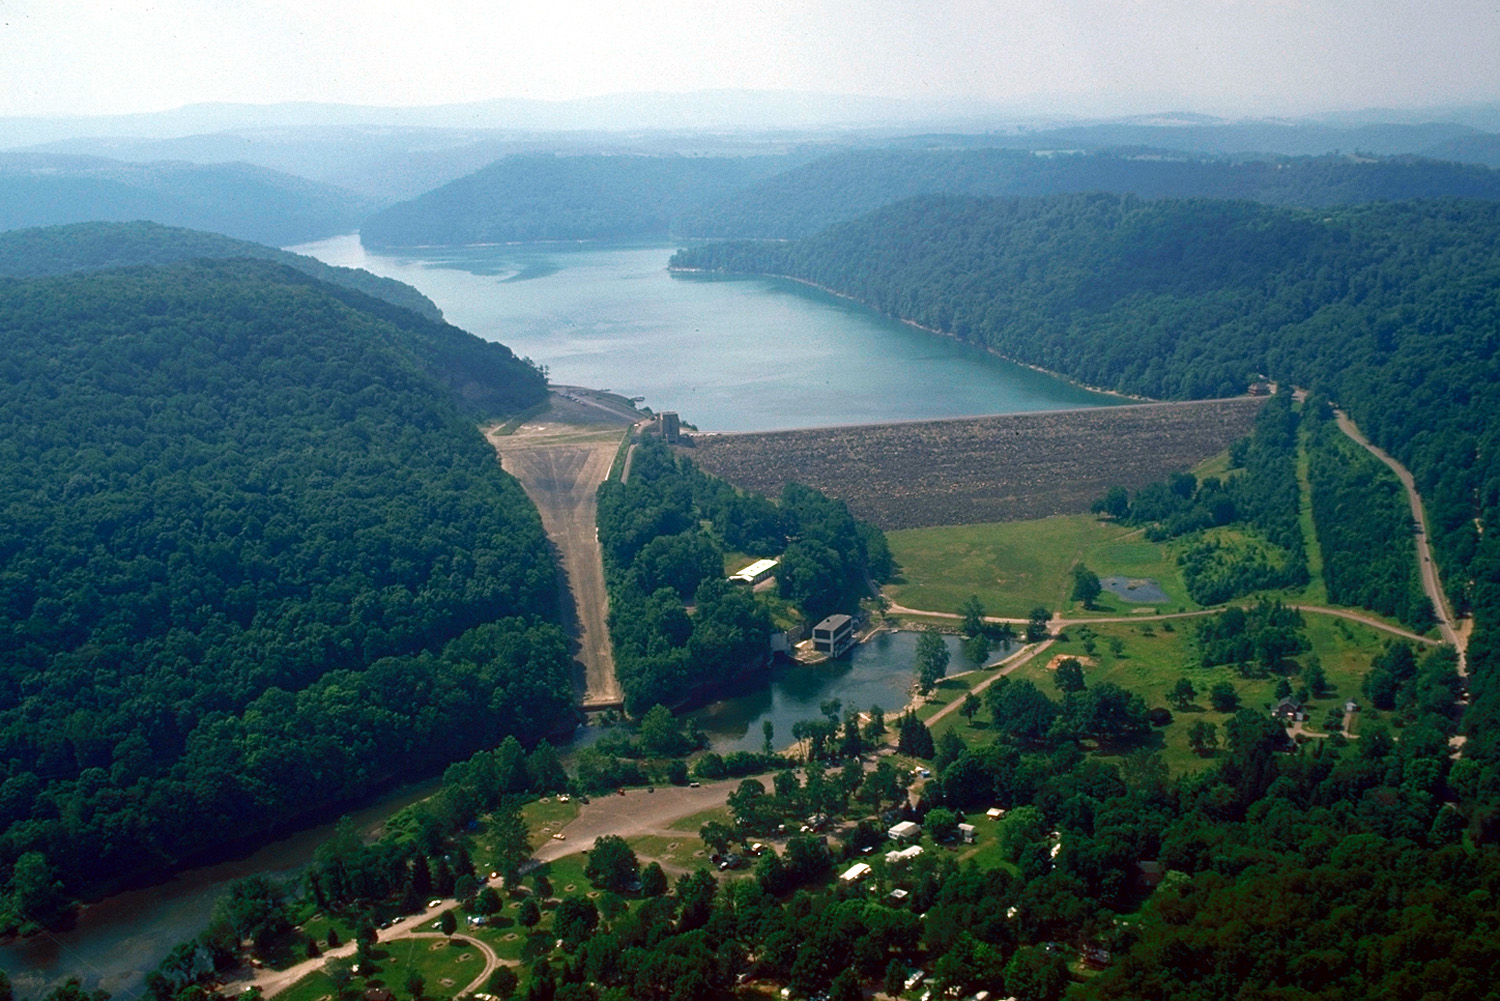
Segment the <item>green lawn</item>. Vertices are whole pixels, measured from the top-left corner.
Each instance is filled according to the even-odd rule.
[[[1053,699],[1061,699],[1046,665],[1058,656],[1091,657],[1097,664],[1084,668],[1088,684],[1110,681],[1142,696],[1149,707],[1169,706],[1168,693],[1179,677],[1188,677],[1200,694],[1184,711],[1172,708],[1173,722],[1154,730],[1138,746],[1162,752],[1173,772],[1196,771],[1212,762],[1191,751],[1186,733],[1196,720],[1207,720],[1219,726],[1221,740],[1228,715],[1213,710],[1206,695],[1213,684],[1226,680],[1235,687],[1243,707],[1266,712],[1275,703],[1276,678],[1247,678],[1231,667],[1201,668],[1194,642],[1194,619],[1171,622],[1101,623],[1086,627],[1094,633],[1092,655],[1086,648],[1084,627],[1070,627],[1069,636],[1011,674],[1011,679],[1030,679]],[[1320,730],[1328,710],[1352,697],[1364,703],[1359,687],[1371,661],[1387,641],[1385,635],[1364,625],[1308,612],[1304,633],[1326,672],[1329,690],[1310,701],[1309,730]],[[934,737],[953,729],[970,745],[980,746],[995,741],[988,713],[982,709],[971,722],[955,711],[932,726]],[[968,680],[976,684],[992,672],[977,672],[962,679],[947,679],[942,690],[944,703],[961,699]],[[1114,757],[1135,749],[1131,747],[1096,748],[1096,753]],[[928,719],[940,706],[918,713]],[[1120,654],[1114,654],[1111,639],[1119,640]],[[1300,678],[1291,678],[1294,687],[1300,686]]]
[[[1197,608],[1187,597],[1176,562],[1167,546],[1146,541],[1140,531],[1087,516],[1066,516],[1033,521],[917,529],[887,533],[893,555],[901,568],[899,582],[886,587],[886,594],[902,606],[955,613],[970,595],[977,595],[989,614],[1023,619],[1037,604],[1079,615],[1081,607],[1069,600],[1072,587],[1071,567],[1079,560],[1102,577],[1118,575],[1133,579],[1154,579],[1168,595],[1165,607]],[[1129,603],[1106,592],[1098,601],[1099,614],[1129,614],[1137,608],[1154,606]]]

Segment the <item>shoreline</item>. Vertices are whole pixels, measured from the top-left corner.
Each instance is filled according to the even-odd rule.
[[[872,310],[879,315],[933,335],[948,338],[970,346],[1015,365],[1058,379],[1076,387],[1098,394],[1139,403],[1173,402],[1092,386],[1061,373],[1005,355],[984,344],[976,343],[960,337],[953,333],[925,325],[913,319],[887,314],[861,299],[806,279],[784,274],[730,271],[726,270],[675,266],[668,265],[667,270],[672,273],[716,274],[729,276],[736,275],[783,280],[799,284]]]

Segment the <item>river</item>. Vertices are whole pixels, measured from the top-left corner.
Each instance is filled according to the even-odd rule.
[[[547,366],[552,381],[642,396],[653,410],[676,410],[703,430],[759,430],[1056,409],[1125,402],[1013,364],[953,339],[935,336],[829,294],[784,280],[670,274],[665,268],[674,246],[542,245],[444,249],[397,255],[369,255],[353,235],[292,248],[332,264],[357,267],[413,284],[435,301],[451,322]],[[227,884],[256,872],[287,873],[303,867],[332,827],[318,827],[267,846],[246,858],[185,872],[168,883],[118,895],[87,909],[73,931],[0,945],[0,967],[9,972],[22,998],[34,999],[66,973],[125,998],[140,992],[141,978],[175,944],[199,932]],[[817,716],[820,702],[834,698],[861,710],[877,703],[892,714],[905,704],[913,663],[911,635],[887,634],[827,668],[780,670],[769,687],[706,706],[695,716],[718,750],[755,749],[762,743],[761,721],[772,720],[778,746],[790,745],[792,723]],[[385,798],[356,815],[361,824],[372,825],[431,786]]]
[[[1084,407],[1128,402],[1001,359],[985,350],[884,317],[865,307],[789,280],[668,273],[666,265],[676,245],[541,244],[432,249],[392,255],[367,253],[354,235],[288,248],[340,266],[358,267],[409,283],[427,294],[454,324],[547,366],[552,381],[639,396],[654,410],[674,410],[704,431],[754,431]]]

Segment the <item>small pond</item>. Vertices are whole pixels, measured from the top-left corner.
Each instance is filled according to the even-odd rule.
[[[1110,576],[1099,579],[1103,589],[1130,603],[1165,603],[1170,599],[1155,580],[1148,578],[1129,578],[1122,576]]]

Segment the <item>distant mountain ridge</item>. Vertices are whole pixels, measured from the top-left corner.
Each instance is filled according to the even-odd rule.
[[[581,156],[524,155],[508,157],[410,201],[391,206],[364,221],[359,235],[368,248],[588,239],[615,240],[666,238],[672,233],[676,217],[693,205],[716,201],[787,166],[783,157]]]
[[[1151,198],[1220,198],[1253,200],[1268,204],[1313,207],[1426,197],[1466,197],[1500,201],[1500,173],[1487,167],[1413,158],[1355,159],[1333,156],[1234,160],[1196,157],[1149,149],[1047,155],[1006,148],[938,149],[865,149],[831,155],[761,181],[714,204],[686,212],[679,220],[677,235],[687,238],[794,239],[901,200],[921,195],[1034,196],[1100,191]]]
[[[0,152],[0,230],[91,221],[130,221],[143,219],[163,224],[211,231],[274,245],[293,244],[350,232],[375,205],[362,196],[305,178],[243,163],[194,164],[185,162],[130,163],[89,156]]]

